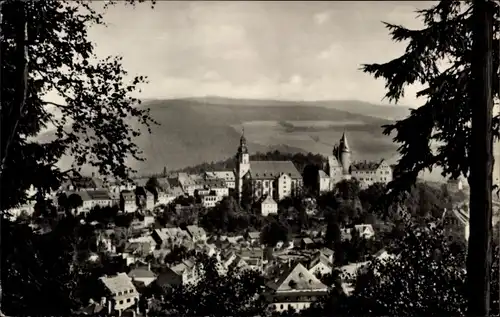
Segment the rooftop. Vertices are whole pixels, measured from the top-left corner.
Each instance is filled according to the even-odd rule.
[[[293,179],[299,179],[302,177],[301,175],[295,166],[291,161],[251,161],[250,168],[252,177],[259,179],[273,179],[278,177],[282,174],[287,174]]]
[[[105,276],[100,278],[100,279],[107,288],[112,294],[117,294],[118,292],[122,292],[131,290],[136,291],[135,287],[132,282],[131,278],[125,273],[119,273],[116,275],[111,277]]]
[[[276,283],[274,289],[279,292],[286,291],[295,291],[326,290],[329,288],[325,285],[311,273],[300,263],[296,263],[293,267],[286,271],[284,273],[280,279]]]

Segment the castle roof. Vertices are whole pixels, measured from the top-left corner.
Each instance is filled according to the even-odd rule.
[[[369,162],[365,161],[363,162],[359,162],[353,163],[351,167],[353,169],[351,170],[366,171],[370,171],[375,170],[379,168],[383,161],[377,162]]]
[[[348,144],[347,139],[345,132],[344,132],[340,140],[340,142],[339,147],[341,151],[346,152],[350,152],[350,148]]]
[[[274,179],[278,177],[282,174],[287,174],[293,179],[300,179],[301,175],[295,166],[291,161],[252,161],[250,165],[250,169],[252,177],[256,179]]]

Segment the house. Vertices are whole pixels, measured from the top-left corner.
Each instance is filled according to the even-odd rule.
[[[235,260],[229,265],[228,270],[235,269],[241,271],[246,270],[250,270],[251,268],[248,264],[242,257],[238,256],[236,256]]]
[[[371,224],[359,224],[361,225],[356,225],[354,226],[356,231],[358,232],[359,236],[365,239],[369,239],[373,237],[375,234],[375,232]]]
[[[196,266],[194,263],[188,260],[184,260],[183,262],[174,266],[170,267],[171,270],[179,276],[181,277],[182,284],[192,284],[197,282],[198,278],[198,274]]]
[[[316,275],[318,272],[322,275],[327,274],[331,274],[333,269],[333,264],[331,263],[327,257],[320,253],[320,254],[316,255],[309,263],[307,269],[308,267],[309,272]]]
[[[224,196],[219,196],[215,194],[210,194],[206,195],[200,195],[202,205],[206,208],[212,208],[216,206],[218,202],[222,201],[223,197]]]
[[[150,216],[146,215],[145,217],[144,215],[144,222],[143,220],[144,226],[144,227],[148,227],[154,224],[155,222],[156,221],[154,216]]]
[[[198,250],[206,254],[210,257],[211,257],[217,254],[217,249],[215,245],[214,244],[210,244],[207,243],[203,244],[197,245]]]
[[[138,206],[143,210],[151,210],[154,208],[155,204],[155,200],[154,193],[151,192],[144,187],[142,186],[137,186],[135,190],[136,204]]]
[[[249,232],[246,234],[246,238],[248,242],[252,245],[256,244],[260,244],[260,232],[256,231],[254,232]]]
[[[221,253],[217,255],[217,259],[220,264],[222,271],[227,270],[233,261],[237,258],[237,254],[232,250],[228,250],[226,251]]]
[[[221,179],[215,178],[208,178],[206,179],[205,180],[205,184],[204,188],[210,191],[215,193],[215,195],[221,197],[225,197],[229,196],[229,189],[226,185],[225,181]]]
[[[308,237],[307,237],[300,239],[300,247],[303,249],[312,249],[314,247],[314,243],[312,239]]]
[[[101,299],[102,303],[107,303],[109,312],[115,311],[119,313],[119,314],[128,308],[139,302],[139,294],[136,289],[130,277],[128,277],[126,273],[119,273],[116,275],[111,277],[105,276],[101,277],[100,280],[104,286],[104,290],[106,295],[104,299]]]
[[[296,263],[283,273],[279,279],[275,282],[268,284],[269,290],[266,294],[269,304],[269,309],[281,312],[288,310],[291,307],[298,311],[309,308],[313,302],[328,295],[328,287],[325,285],[300,263]]]
[[[263,264],[268,261],[264,261],[264,250],[261,248],[245,248],[236,252],[237,256],[238,256],[243,260],[244,260],[248,268],[256,270],[262,272],[263,270]]]
[[[348,284],[352,284],[354,282],[359,271],[364,269],[370,262],[368,261],[365,261],[361,262],[351,263],[340,267],[341,275],[341,277],[344,282]]]
[[[127,243],[122,254],[122,257],[127,260],[127,265],[134,263],[138,260],[144,258],[151,253],[153,249],[152,249],[151,245],[147,242],[135,242],[131,243]]]
[[[382,249],[373,255],[374,260],[375,259],[383,262],[393,259],[397,257],[393,254],[388,253],[386,249]]]
[[[154,193],[148,190],[145,190],[146,197],[145,198],[145,203],[144,208],[147,210],[151,210],[154,208],[155,204],[155,198]]]
[[[202,241],[206,241],[207,240],[207,236],[205,231],[203,228],[193,225],[189,225],[191,226],[187,226],[186,229],[189,234],[194,242]]]
[[[236,245],[240,242],[244,240],[244,237],[240,235],[237,236],[227,237],[227,242],[228,242],[232,245]]]
[[[132,280],[132,281],[136,281],[141,282],[146,286],[150,285],[155,279],[156,281],[156,276],[151,270],[150,265],[147,266],[149,267],[143,268],[144,267],[134,269],[129,272],[128,275]]]
[[[157,206],[162,205],[167,205],[174,201],[177,196],[175,195],[171,189],[169,189],[165,191],[158,191],[158,199],[155,205]]]
[[[319,250],[319,254],[320,253],[326,257],[330,263],[334,263],[334,251],[328,248],[324,247]]]
[[[103,301],[104,302],[98,303],[94,302],[91,298],[89,305],[83,308],[78,311],[78,315],[83,316],[91,316],[95,317],[100,316],[98,317],[103,317],[111,313],[111,310],[110,312],[106,311],[109,309],[106,306],[106,302],[105,297]]]
[[[87,190],[87,193],[90,197],[92,204],[92,208],[97,207],[95,206],[106,207],[111,206],[113,205],[113,201],[108,191],[100,189],[102,190],[95,189],[97,190]]]
[[[130,243],[148,243],[151,251],[155,249],[157,244],[154,238],[149,234],[145,235],[143,235],[139,237],[135,238],[131,238],[127,241]]]
[[[173,245],[178,245],[182,244],[187,240],[191,240],[190,235],[185,231],[179,228],[163,228],[159,229],[155,229],[152,234],[153,238],[157,244],[157,248],[164,248],[169,247]]]
[[[132,213],[136,212],[137,208],[137,205],[135,193],[131,191],[122,191],[120,195],[120,210],[125,213]]]
[[[272,196],[267,196],[261,203],[261,212],[262,216],[267,216],[271,214],[273,215],[277,215],[278,213],[278,204],[270,197]]]
[[[194,196],[195,190],[199,190],[204,188],[204,180],[196,176],[198,175],[189,175],[186,173],[178,173],[178,177],[177,178],[180,185],[184,193],[188,194],[190,196]]]
[[[157,278],[154,282],[156,285],[162,288],[178,286],[183,284],[183,281],[182,274],[180,275],[171,269],[167,267],[166,266],[159,274]]]
[[[215,178],[220,179],[224,181],[227,188],[231,189],[235,189],[235,175],[233,171],[214,171],[210,172],[205,172],[205,179],[210,178]]]
[[[156,244],[156,248],[159,249],[168,247],[171,243],[169,235],[166,232],[163,227],[162,229],[155,229],[152,234],[151,237],[155,240]]]

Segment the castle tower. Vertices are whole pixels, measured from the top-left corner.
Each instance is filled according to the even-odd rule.
[[[241,201],[241,196],[243,188],[243,178],[250,169],[250,163],[248,150],[246,142],[246,139],[244,135],[244,130],[243,128],[242,133],[240,140],[240,144],[236,156],[236,187],[238,191],[238,196]]]
[[[343,171],[342,171],[344,175],[346,175],[350,174],[351,158],[351,151],[347,141],[347,138],[345,132],[344,132],[340,140],[340,142],[338,148],[340,163],[342,165]]]

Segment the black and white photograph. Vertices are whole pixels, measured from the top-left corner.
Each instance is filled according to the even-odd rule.
[[[206,1],[133,0],[0,0],[0,316],[184,317],[359,316],[500,316],[500,0],[436,1]]]

